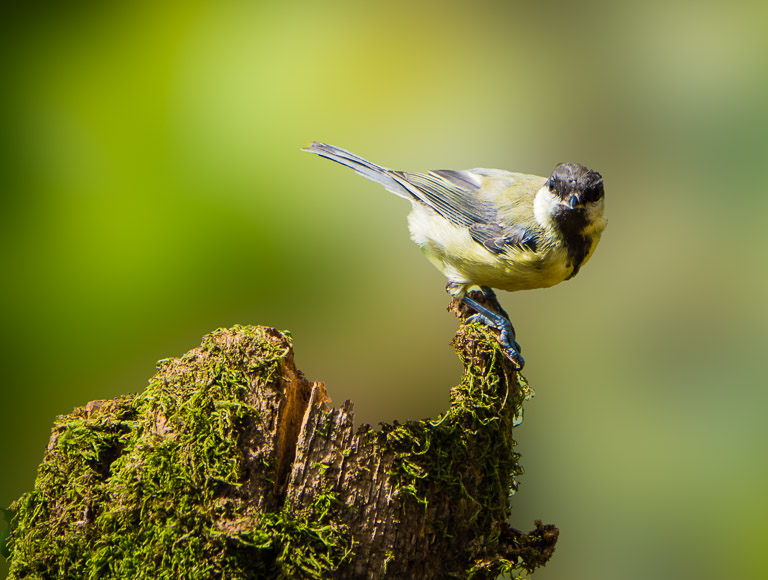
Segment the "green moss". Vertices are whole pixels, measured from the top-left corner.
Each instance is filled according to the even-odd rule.
[[[522,404],[534,394],[524,378],[513,370],[493,335],[482,324],[473,324],[465,327],[455,340],[460,341],[456,349],[463,358],[464,374],[461,383],[452,390],[450,408],[435,420],[413,421],[404,424],[382,425],[387,444],[395,453],[394,471],[389,475],[396,481],[400,494],[409,497],[427,511],[428,518],[441,521],[442,529],[430,531],[439,539],[441,535],[449,539],[453,530],[462,529],[475,544],[466,548],[481,553],[497,553],[500,532],[510,513],[509,498],[517,489],[516,477],[522,473],[511,430],[522,421]],[[430,518],[430,503],[442,506],[451,506],[452,513]],[[516,560],[511,563],[512,568],[494,566],[500,571],[508,572],[522,564]]]
[[[269,409],[277,407],[284,388],[281,375],[291,347],[289,336],[261,327],[237,327],[231,332],[218,331],[204,338],[203,345],[183,357],[158,362],[159,371],[142,394],[90,405],[58,419],[33,490],[12,505],[12,530],[8,540],[12,578],[328,578],[354,556],[344,508],[334,492],[334,466],[314,463],[311,468],[322,474],[305,509],[292,508],[278,497],[279,468],[272,445],[265,445]],[[521,469],[511,430],[521,421],[523,401],[533,393],[501,351],[494,335],[481,324],[464,325],[454,341],[464,366],[463,379],[451,392],[451,407],[437,419],[388,425],[356,435],[394,461],[389,475],[406,516],[416,514],[424,521],[430,545],[449,553],[458,544],[467,550],[457,557],[467,577],[486,578],[543,565],[521,555],[526,539],[512,535],[506,522]],[[395,548],[386,553],[383,569],[400,570],[399,553]],[[331,423],[320,423],[316,435],[331,437]]]
[[[0,514],[3,516],[0,519],[0,556],[7,558],[10,556],[10,551],[7,544],[11,529],[11,522],[15,514],[13,510],[9,509],[0,508]]]
[[[335,495],[324,489],[318,489],[310,509],[303,513],[297,513],[288,507],[276,512],[264,514],[256,526],[237,535],[235,540],[246,546],[269,551],[274,557],[275,565],[262,571],[267,577],[292,578],[326,578],[331,577],[340,564],[352,556],[351,539],[345,527],[337,522],[335,511],[338,507]],[[261,577],[250,569],[248,577]]]
[[[223,347],[209,334],[201,349],[177,360],[160,361],[160,372],[141,395],[125,397],[91,409],[82,408],[56,422],[51,443],[33,489],[14,504],[14,529],[9,539],[11,578],[180,578],[327,577],[350,552],[351,541],[343,526],[333,524],[331,494],[321,492],[310,509],[300,514],[281,509],[267,515],[253,512],[242,489],[254,470],[247,465],[245,438],[254,436],[259,412],[246,400],[251,378],[268,385],[278,377],[280,362],[287,352],[287,343],[268,339],[263,328],[242,327],[235,329],[256,339],[249,342],[250,353]]]

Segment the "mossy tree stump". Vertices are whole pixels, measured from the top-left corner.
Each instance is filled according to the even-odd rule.
[[[554,549],[558,529],[539,523],[528,535],[508,526],[509,500],[521,471],[511,435],[530,391],[491,333],[479,324],[462,325],[453,343],[465,367],[460,383],[452,389],[450,409],[436,419],[355,429],[350,401],[334,409],[322,383],[309,381],[295,366],[290,336],[268,327],[237,327],[207,335],[200,346],[180,358],[163,360],[145,392],[108,401],[95,401],[57,419],[34,488],[11,506],[14,517],[9,541],[11,578],[445,578],[449,577],[494,578],[503,573],[532,570],[546,563]]]

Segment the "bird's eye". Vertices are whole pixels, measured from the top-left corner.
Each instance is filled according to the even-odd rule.
[[[597,201],[603,197],[604,193],[604,189],[602,183],[598,183],[593,186],[586,189],[583,194],[582,199],[586,202],[593,202]]]
[[[547,185],[550,190],[554,190],[556,185],[556,182],[554,178],[550,178]]]

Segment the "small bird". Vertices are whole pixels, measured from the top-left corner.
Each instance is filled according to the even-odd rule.
[[[575,276],[592,255],[606,226],[603,178],[598,173],[576,163],[564,163],[557,166],[548,178],[496,169],[444,170],[415,173],[386,169],[340,148],[320,142],[312,142],[303,151],[311,152],[351,168],[358,174],[384,186],[387,190],[410,201],[413,208],[407,219],[411,236],[427,257],[448,279],[446,289],[453,298],[464,303],[477,313],[468,320],[476,320],[500,331],[499,339],[508,357],[521,369],[524,364],[511,322],[505,311],[494,312],[465,295],[471,287],[478,286],[486,297],[497,303],[492,288],[510,291],[549,287]]]

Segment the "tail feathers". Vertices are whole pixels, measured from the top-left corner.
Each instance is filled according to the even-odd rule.
[[[414,196],[406,187],[402,179],[398,177],[396,173],[390,170],[372,163],[343,149],[328,144],[312,141],[309,146],[301,150],[311,152],[351,168],[360,175],[383,186],[389,191],[406,199],[413,200]]]

